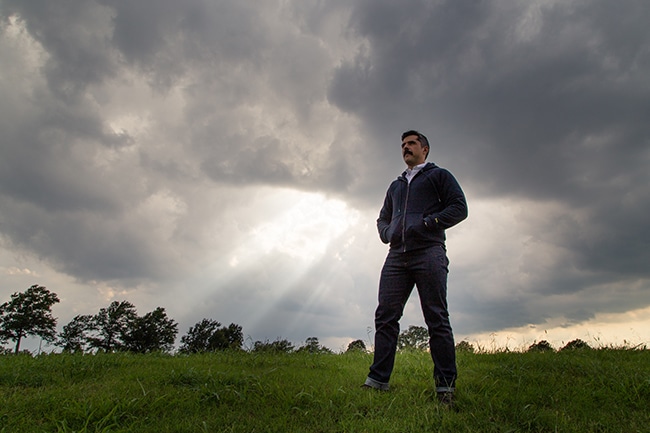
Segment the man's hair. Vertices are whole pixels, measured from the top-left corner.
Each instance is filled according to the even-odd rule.
[[[420,142],[421,146],[426,147],[429,149],[429,150],[426,155],[425,160],[426,158],[430,152],[430,147],[427,137],[423,134],[415,130],[410,130],[405,132],[404,132],[401,137],[402,140],[407,137],[413,135],[417,136],[417,137]]]

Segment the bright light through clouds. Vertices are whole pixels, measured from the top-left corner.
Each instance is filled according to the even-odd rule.
[[[248,202],[240,205],[240,226],[231,254],[217,256],[200,285],[204,289],[193,292],[193,296],[204,301],[205,315],[212,315],[225,322],[232,321],[239,323],[256,339],[273,339],[298,333],[326,310],[331,314],[347,315],[343,306],[332,309],[329,305],[333,299],[342,302],[346,299],[342,292],[354,290],[374,296],[375,284],[356,287],[349,268],[357,257],[354,234],[367,234],[366,216],[343,201],[323,195],[282,188],[264,188],[248,195]],[[252,216],[245,209],[256,209]],[[328,274],[327,279],[319,275],[324,271]],[[381,249],[381,243],[377,240],[377,247]],[[360,329],[365,329],[365,319]]]
[[[272,254],[282,254],[300,262],[303,266],[314,262],[322,257],[331,241],[335,240],[359,219],[359,212],[350,208],[345,202],[335,199],[330,199],[319,193],[309,193],[292,190],[272,190],[270,193],[278,203],[284,203],[284,208],[278,210],[270,215],[265,212],[261,213],[269,220],[260,223],[252,228],[243,244],[230,259],[229,263],[231,267],[237,267],[251,258]]]

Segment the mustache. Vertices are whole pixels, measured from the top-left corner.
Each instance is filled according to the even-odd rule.
[[[403,156],[409,155],[407,154],[413,155],[413,154],[409,149],[405,149],[403,152]]]

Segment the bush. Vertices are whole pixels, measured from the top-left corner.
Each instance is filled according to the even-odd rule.
[[[294,345],[286,339],[279,339],[271,343],[269,340],[261,341],[254,341],[252,352],[259,352],[282,353],[290,353],[294,351]]]
[[[568,350],[591,349],[591,348],[587,343],[580,339],[575,339],[566,344],[561,350],[560,348],[561,351]]]
[[[554,351],[554,349],[548,341],[544,340],[541,341],[533,344],[528,348],[528,352],[545,352]]]

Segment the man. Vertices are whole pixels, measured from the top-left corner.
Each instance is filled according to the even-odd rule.
[[[417,131],[411,130],[402,134],[402,155],[407,167],[406,171],[390,185],[377,222],[378,231],[382,241],[391,245],[381,273],[377,307],[375,315],[375,343],[374,360],[364,386],[381,390],[388,390],[390,377],[393,369],[399,331],[399,321],[414,286],[417,287],[424,318],[428,329],[430,350],[434,365],[434,379],[438,398],[443,404],[452,405],[457,375],[454,340],[449,318],[447,303],[447,285],[448,263],[445,245],[445,230],[455,225],[467,217],[467,207],[464,193],[451,172],[425,161],[431,149],[425,136]]]

